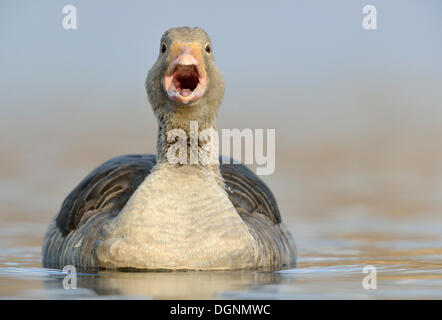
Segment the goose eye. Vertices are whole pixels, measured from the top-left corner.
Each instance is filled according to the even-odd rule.
[[[166,52],[167,48],[165,43],[163,43],[161,47],[161,52],[164,54]]]
[[[209,54],[211,53],[211,49],[210,44],[206,44],[205,49],[205,50],[207,53],[208,54]]]

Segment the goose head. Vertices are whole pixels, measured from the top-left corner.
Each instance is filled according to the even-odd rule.
[[[167,30],[163,35],[160,42],[158,58],[148,74],[146,81],[146,88],[148,97],[155,114],[160,121],[169,115],[180,116],[187,119],[200,120],[213,120],[216,116],[224,94],[225,85],[223,76],[215,62],[211,40],[207,33],[201,28],[180,27]]]

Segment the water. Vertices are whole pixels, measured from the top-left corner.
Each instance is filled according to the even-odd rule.
[[[67,274],[61,270],[42,268],[40,261],[40,243],[46,227],[46,223],[2,223],[1,229],[0,268],[0,297],[10,299],[103,299],[127,298],[134,299],[382,299],[442,298],[442,236],[437,225],[430,227],[420,219],[409,219],[392,233],[391,226],[396,222],[387,218],[352,216],[348,213],[336,218],[319,220],[286,219],[291,230],[302,229],[309,232],[294,232],[299,252],[298,266],[294,269],[275,272],[249,271],[191,272],[116,272],[110,271],[82,273],[78,274],[76,291],[63,289],[63,279]],[[364,265],[374,265],[377,270],[377,290],[367,290],[362,287]],[[375,231],[354,230],[361,227],[362,219],[365,230],[370,230],[374,226]]]

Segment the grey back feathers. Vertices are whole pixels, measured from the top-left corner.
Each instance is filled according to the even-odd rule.
[[[65,199],[56,220],[58,228],[64,236],[78,228],[80,224],[85,222],[94,215],[106,212],[113,212],[117,215],[137,188],[150,173],[156,162],[156,155],[125,155],[116,157],[105,162],[90,173]],[[274,224],[279,224],[281,220],[279,210],[275,198],[270,190],[252,171],[242,164],[221,164],[220,169],[229,198],[239,214],[260,214],[268,218]]]

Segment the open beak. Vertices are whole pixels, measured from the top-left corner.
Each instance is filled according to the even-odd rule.
[[[190,43],[177,43],[173,45],[169,54],[169,64],[164,79],[164,87],[170,99],[185,104],[195,101],[201,98],[205,94],[207,80],[202,53],[202,50],[199,44]]]

